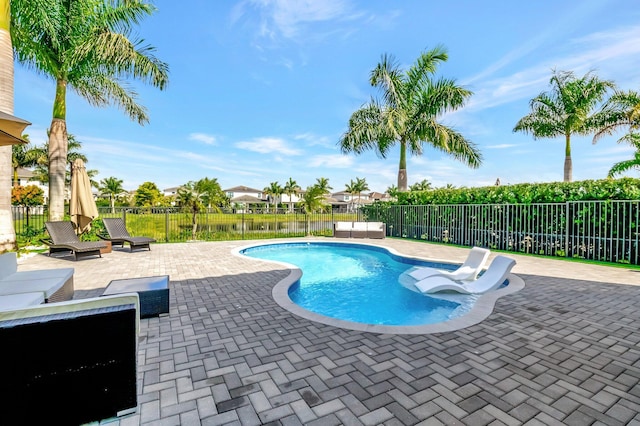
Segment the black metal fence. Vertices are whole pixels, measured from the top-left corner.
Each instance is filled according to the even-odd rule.
[[[333,222],[338,221],[348,221],[361,220],[361,214],[357,212],[351,213],[336,212],[307,214],[299,210],[279,209],[275,211],[250,212],[243,210],[223,212],[204,209],[194,215],[191,211],[179,208],[128,208],[116,208],[114,212],[109,208],[99,208],[100,217],[92,224],[97,233],[102,230],[100,218],[121,217],[125,220],[127,228],[132,235],[142,235],[154,238],[159,242],[182,242],[194,240],[210,241],[296,237],[308,235],[323,236],[331,236],[333,232]],[[16,234],[23,239],[44,233],[47,214],[46,208],[22,207],[13,206],[13,214]]]
[[[468,246],[479,246],[502,250],[551,256],[583,258],[592,260],[633,264],[640,264],[639,254],[640,232],[640,200],[628,201],[588,201],[521,205],[505,204],[484,204],[405,206],[369,206],[364,209],[367,220],[386,222],[388,236]]]
[[[561,257],[572,257],[609,262],[639,264],[640,226],[640,200],[628,201],[588,201],[560,203],[517,205],[510,204],[398,206],[370,205],[355,213],[320,213],[307,215],[298,210],[254,213],[242,211],[220,213],[212,210],[195,213],[176,208],[118,208],[113,212],[109,209],[100,209],[100,217],[123,217],[131,234],[154,237],[158,242],[181,242],[193,240],[211,241],[294,237],[307,235],[332,236],[332,224],[337,221],[369,220],[386,222],[388,236],[468,246],[476,245],[501,250]],[[43,233],[47,212],[43,207],[13,207],[16,234],[22,238]],[[99,231],[101,225],[99,219],[94,226]]]

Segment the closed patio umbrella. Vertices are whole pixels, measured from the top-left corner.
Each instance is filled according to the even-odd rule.
[[[71,221],[76,225],[76,233],[79,234],[90,230],[92,220],[98,217],[98,210],[92,193],[90,181],[84,163],[81,159],[75,159],[72,165],[71,172],[71,188],[70,211]]]
[[[0,146],[19,144],[22,143],[27,143],[21,137],[22,133],[26,127],[32,123],[7,113],[0,111]]]

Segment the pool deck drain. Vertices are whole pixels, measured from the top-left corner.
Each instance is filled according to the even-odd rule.
[[[152,251],[131,252],[117,249],[101,258],[72,261],[39,255],[20,261],[20,270],[60,267],[75,267],[76,298],[98,296],[111,279],[169,274],[171,278],[171,315],[141,320],[138,373],[139,404],[137,413],[117,420],[111,425],[223,425],[440,424],[493,425],[542,424],[609,425],[640,424],[640,286],[640,271],[514,255],[518,263],[512,272],[526,280],[525,289],[498,299],[493,313],[482,322],[460,330],[424,335],[393,335],[348,330],[314,322],[291,314],[273,301],[270,290],[291,272],[277,265],[233,256],[230,250],[250,243],[246,241],[152,245]],[[367,242],[395,249],[402,254],[463,262],[467,249],[392,239]]]

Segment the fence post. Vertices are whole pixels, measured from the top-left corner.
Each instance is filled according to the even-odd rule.
[[[242,209],[242,218],[241,235],[241,239],[244,240],[245,222],[245,209]]]
[[[169,209],[165,209],[165,240],[168,244],[169,240]]]
[[[565,257],[569,257],[569,205],[570,201],[566,201],[568,202],[565,202],[566,207],[565,212]]]

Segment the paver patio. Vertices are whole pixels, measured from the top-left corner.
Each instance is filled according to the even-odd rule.
[[[280,265],[232,255],[231,250],[251,243],[244,241],[152,245],[152,251],[115,250],[98,258],[77,261],[40,255],[20,261],[20,270],[74,266],[76,298],[98,296],[111,279],[169,274],[171,278],[170,315],[142,320],[139,350],[138,412],[109,424],[198,425],[343,425],[456,425],[554,425],[640,425],[640,271],[507,254],[519,261],[513,271],[527,282],[524,290],[499,299],[493,314],[479,324],[455,332],[421,335],[377,334],[341,329],[300,318],[279,307],[271,297],[271,288],[290,273]],[[463,262],[467,249],[392,239],[361,241],[389,247],[403,254]]]

